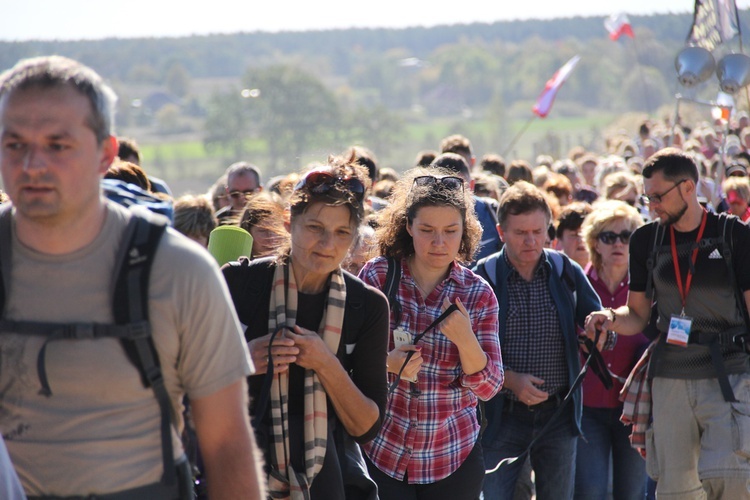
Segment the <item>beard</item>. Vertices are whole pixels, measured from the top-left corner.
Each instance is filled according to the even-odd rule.
[[[663,215],[659,217],[659,224],[664,226],[668,226],[673,224],[680,220],[682,216],[686,213],[688,208],[688,204],[683,200],[683,205],[678,211],[674,213],[670,213],[665,211]]]

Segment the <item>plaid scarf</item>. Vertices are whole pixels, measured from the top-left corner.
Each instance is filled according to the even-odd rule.
[[[639,452],[642,457],[646,457],[645,437],[648,426],[651,420],[651,408],[652,404],[651,393],[651,384],[647,376],[652,352],[657,343],[658,339],[650,344],[632,370],[618,398],[623,402],[623,411],[620,420],[623,424],[628,425],[632,424],[632,431],[630,437],[631,446]]]
[[[304,387],[304,415],[305,471],[294,471],[290,463],[288,420],[288,372],[280,373],[274,377],[271,388],[272,439],[271,450],[272,470],[268,485],[272,498],[310,499],[309,488],[324,463],[328,433],[327,408],[327,395],[313,370],[305,370]],[[276,266],[269,305],[269,333],[273,334],[282,324],[291,331],[296,324],[297,306],[297,288],[293,273],[288,264]],[[327,304],[318,332],[331,352],[337,352],[342,332],[346,294],[345,282],[342,271],[338,269],[331,274]]]

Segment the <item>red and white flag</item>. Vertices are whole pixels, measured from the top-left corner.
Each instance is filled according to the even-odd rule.
[[[577,55],[572,58],[554,74],[552,78],[548,80],[542,93],[537,100],[532,110],[539,118],[545,118],[550,111],[557,93],[572,71],[580,60],[580,56]]]
[[[634,33],[628,17],[627,15],[623,13],[613,14],[604,20],[604,25],[609,33],[611,40],[615,41],[619,39],[622,35],[626,35],[634,39]]]

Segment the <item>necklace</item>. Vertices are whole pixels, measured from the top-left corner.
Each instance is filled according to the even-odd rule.
[[[429,293],[426,292],[424,288],[422,288],[416,279],[412,275],[413,279],[413,280],[416,286],[421,293],[424,299],[426,299],[429,294]]]

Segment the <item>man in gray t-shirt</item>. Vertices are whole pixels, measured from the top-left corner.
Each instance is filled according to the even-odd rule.
[[[99,183],[118,150],[112,131],[115,95],[92,70],[70,59],[55,56],[24,60],[0,76],[0,171],[13,207],[0,215],[11,218],[10,259],[2,263],[6,287],[4,320],[52,323],[113,323],[111,287],[117,255],[133,213],[104,199]],[[108,338],[47,341],[44,336],[18,330],[6,323],[0,336],[0,428],[25,491],[31,497],[85,497],[119,493],[119,497],[152,498],[162,485],[163,472],[160,406],[152,390],[146,386],[118,339]],[[180,440],[183,397],[188,396],[207,475],[209,494],[214,498],[264,498],[247,411],[246,377],[254,371],[228,292],[216,264],[203,249],[169,229],[161,238],[153,260],[148,292],[149,322],[171,410],[171,447],[177,464],[184,456]],[[52,394],[40,393],[40,359]],[[190,498],[171,488],[165,498]]]
[[[647,280],[652,279],[658,313],[657,328],[661,333],[651,358],[652,425],[646,433],[645,444],[647,471],[657,482],[657,496],[686,499],[750,499],[750,436],[746,431],[750,426],[750,366],[746,350],[733,342],[733,336],[747,332],[742,307],[750,303],[750,263],[747,252],[750,247],[750,228],[736,220],[724,238],[723,218],[703,210],[697,198],[698,170],[692,159],[676,149],[668,148],[651,157],[643,169],[645,198],[656,221],[638,229],[631,238],[630,289],[627,306],[592,314],[587,321],[587,334],[592,338],[596,329],[612,330],[625,335],[632,335],[642,331],[651,318],[652,300],[647,294]],[[731,241],[732,251],[731,268],[722,254],[724,240]],[[653,248],[657,250],[651,266],[647,265]]]

